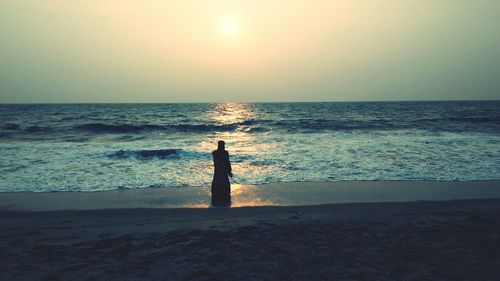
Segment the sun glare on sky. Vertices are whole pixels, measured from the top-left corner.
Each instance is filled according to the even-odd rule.
[[[225,17],[221,22],[219,28],[219,32],[221,36],[228,37],[233,36],[239,33],[240,29],[240,25],[236,18],[232,17]]]
[[[370,100],[499,99],[500,42],[499,27],[500,1],[486,0],[425,1],[417,0],[396,1],[386,0],[318,0],[308,1],[294,0],[254,1],[236,0],[194,1],[150,0],[146,2],[134,0],[0,0],[0,102],[155,102],[296,101]]]

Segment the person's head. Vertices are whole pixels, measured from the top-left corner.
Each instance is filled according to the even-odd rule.
[[[225,142],[221,140],[219,141],[218,142],[218,150],[221,151],[225,150]]]

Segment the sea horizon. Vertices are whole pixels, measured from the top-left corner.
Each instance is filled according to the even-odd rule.
[[[414,100],[348,100],[326,101],[256,101],[211,101],[189,102],[170,102],[166,101],[152,102],[139,102],[141,101],[133,102],[0,102],[0,105],[48,105],[52,104],[59,105],[69,105],[73,104],[77,105],[81,104],[85,105],[86,104],[220,104],[239,103],[248,104],[283,103],[392,103],[390,102],[399,103],[430,102],[487,102],[491,101],[496,102],[500,101],[500,99],[438,99],[434,100],[430,99],[424,99],[420,100],[416,99]]]

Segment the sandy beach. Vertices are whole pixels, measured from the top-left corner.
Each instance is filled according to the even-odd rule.
[[[33,211],[8,209],[3,201],[0,216],[0,236],[1,280],[498,280],[500,276],[497,269],[500,264],[500,199],[467,199],[469,200],[329,204],[305,206],[270,206],[230,208],[129,208]]]

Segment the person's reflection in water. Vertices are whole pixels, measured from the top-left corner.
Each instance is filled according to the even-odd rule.
[[[214,164],[214,175],[211,188],[212,199],[211,197],[212,206],[231,206],[230,186],[230,182],[228,176],[232,177],[231,165],[229,159],[229,153],[225,149],[225,141],[218,141],[218,149],[212,152]]]

